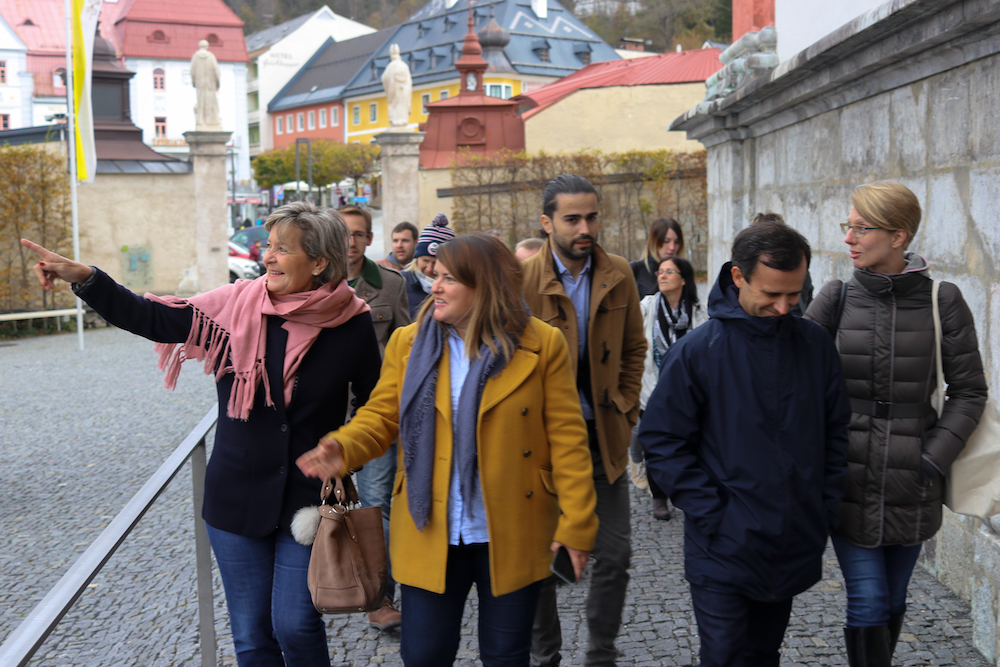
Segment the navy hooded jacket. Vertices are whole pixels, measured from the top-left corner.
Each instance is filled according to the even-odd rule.
[[[786,600],[812,586],[821,576],[822,556],[830,530],[836,526],[847,479],[846,446],[850,409],[838,353],[828,333],[817,324],[789,315],[778,317],[751,317],[741,308],[727,262],[711,292],[708,309],[711,319],[670,347],[641,421],[639,437],[645,451],[648,473],[685,514],[685,576],[692,584],[731,590],[761,601]]]

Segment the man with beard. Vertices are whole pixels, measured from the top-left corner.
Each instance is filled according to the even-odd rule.
[[[544,189],[541,222],[548,238],[538,253],[524,261],[523,295],[533,315],[562,330],[569,345],[592,455],[600,525],[593,553],[595,559],[587,603],[589,641],[585,665],[614,666],[617,655],[615,640],[619,631],[629,575],[627,571],[630,561],[630,511],[626,469],[631,430],[638,418],[638,402],[646,347],[637,288],[627,260],[607,253],[597,243],[600,234],[599,195],[591,183],[581,176],[565,174],[552,180]],[[556,604],[555,580],[550,578],[543,586],[536,615],[531,654],[532,666],[558,665],[560,661],[561,633]],[[571,559],[586,561],[588,554],[569,549]]]

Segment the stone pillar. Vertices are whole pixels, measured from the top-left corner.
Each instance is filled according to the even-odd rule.
[[[388,254],[391,250],[391,231],[399,222],[410,221],[420,230],[427,221],[419,220],[419,160],[420,146],[426,134],[422,132],[395,132],[387,131],[376,136],[376,142],[381,146],[382,198],[384,253]]]
[[[228,282],[228,227],[226,203],[227,191],[227,145],[232,133],[224,131],[193,131],[183,133],[189,146],[194,178],[194,204],[187,208],[194,217],[197,273],[194,277],[197,293],[206,292]]]

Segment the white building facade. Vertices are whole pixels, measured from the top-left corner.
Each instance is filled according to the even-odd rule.
[[[246,82],[247,134],[251,142],[250,156],[254,156],[273,148],[272,120],[267,111],[267,105],[330,37],[339,42],[375,32],[373,28],[341,16],[325,6],[312,13],[261,31],[246,38],[250,61]]]
[[[32,126],[33,77],[27,69],[27,47],[8,24],[0,16],[0,130],[16,129]]]

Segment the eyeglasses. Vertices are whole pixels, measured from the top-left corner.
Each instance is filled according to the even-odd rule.
[[[680,275],[679,271],[671,269],[663,269],[661,270],[657,270],[655,273],[656,276],[667,275],[667,276],[674,275]]]
[[[351,238],[357,241],[365,241],[370,237],[370,233],[360,232],[354,232],[350,234]]]
[[[859,239],[864,237],[868,231],[883,229],[879,227],[867,227],[859,225],[852,225],[846,222],[844,223],[840,223],[840,227],[843,233],[846,235],[850,229],[854,237]],[[885,230],[888,231],[895,231],[893,230]]]

